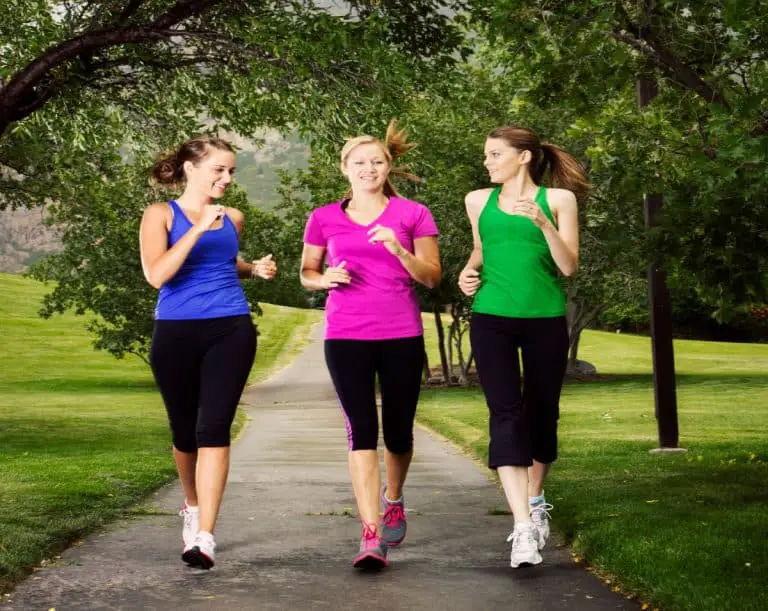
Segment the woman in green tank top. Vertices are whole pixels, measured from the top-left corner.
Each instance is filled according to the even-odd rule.
[[[477,190],[467,194],[465,202],[473,233],[474,249],[458,279],[461,290],[474,298],[470,337],[480,379],[490,412],[489,467],[497,470],[516,524],[507,541],[512,543],[511,567],[541,563],[541,551],[548,537],[550,504],[544,502],[543,485],[550,466],[557,456],[557,425],[560,393],[567,363],[568,341],[565,294],[562,277],[572,275],[578,267],[578,227],[577,200],[588,194],[589,186],[584,169],[574,157],[555,145],[541,142],[535,132],[524,127],[499,127],[490,133],[485,144],[485,165],[496,187]],[[545,188],[540,184],[546,171],[554,188]]]

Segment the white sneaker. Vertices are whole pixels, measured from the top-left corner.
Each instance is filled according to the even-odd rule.
[[[549,521],[551,517],[549,513],[553,508],[553,505],[544,502],[529,506],[531,518],[539,533],[538,549],[541,550],[545,546],[550,534],[550,526]]]
[[[215,563],[215,550],[216,546],[212,533],[200,530],[189,545],[185,547],[184,551],[182,555],[182,560],[190,566],[207,570],[213,567]]]
[[[185,547],[190,545],[198,531],[199,517],[199,511],[198,507],[192,508],[185,503],[179,514],[183,519],[183,529],[182,536]]]
[[[507,537],[507,542],[512,542],[511,559],[510,564],[512,568],[517,568],[521,566],[527,566],[541,564],[542,558],[539,552],[539,536],[535,525],[531,522],[517,522],[512,533]]]

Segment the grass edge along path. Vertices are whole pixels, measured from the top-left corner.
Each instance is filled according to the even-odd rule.
[[[560,454],[546,488],[547,499],[554,504],[553,527],[565,535],[574,552],[617,590],[634,594],[653,608],[697,611],[720,610],[756,611],[764,608],[767,591],[764,578],[768,571],[768,446],[768,345],[675,341],[681,445],[689,450],[684,455],[650,456],[648,450],[657,446],[649,338],[588,331],[582,340],[581,357],[595,364],[601,374],[597,380],[566,383],[561,403]],[[438,432],[483,461],[487,458],[487,408],[479,388],[424,389],[417,416],[420,423]],[[435,342],[426,326],[428,348],[434,350]],[[499,536],[503,538],[510,519],[508,524],[499,524]],[[437,354],[430,353],[430,359],[437,364]]]
[[[91,347],[91,337],[83,328],[83,319],[68,314],[43,321],[37,315],[40,299],[46,290],[41,284],[17,275],[0,274],[0,460],[0,592],[5,592],[32,570],[87,534],[118,517],[152,510],[135,504],[176,476],[169,449],[169,434],[165,411],[148,367],[136,357],[118,360]],[[282,308],[264,304],[264,316],[257,319],[260,333],[256,361],[249,383],[261,381],[290,360],[306,342],[310,325],[321,317],[317,311]],[[244,424],[243,412],[238,409],[237,425]]]

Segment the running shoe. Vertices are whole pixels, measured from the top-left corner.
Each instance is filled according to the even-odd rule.
[[[190,566],[207,570],[213,567],[215,563],[215,550],[216,546],[212,533],[201,531],[200,530],[189,545],[185,547],[182,556],[182,560]]]
[[[402,496],[400,500],[392,502],[387,499],[382,488],[381,499],[384,510],[382,521],[381,534],[383,541],[390,547],[396,547],[404,540],[407,528],[407,523],[404,508],[404,501]]]
[[[512,543],[510,566],[516,568],[523,566],[528,566],[540,564],[542,562],[542,558],[539,552],[538,532],[533,522],[528,521],[524,522],[516,522],[512,533],[508,536],[507,541]]]
[[[387,555],[387,545],[377,533],[374,525],[363,524],[362,535],[358,554],[354,558],[353,565],[355,568],[368,569],[380,569],[388,566]]]

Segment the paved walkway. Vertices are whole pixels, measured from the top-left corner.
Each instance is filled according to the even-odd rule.
[[[160,513],[120,522],[66,552],[58,564],[38,570],[5,600],[2,610],[169,609],[272,609],[449,610],[514,609],[520,611],[638,609],[636,605],[605,589],[599,581],[571,562],[566,549],[548,545],[542,566],[515,570],[509,568],[509,549],[505,539],[512,524],[509,516],[488,515],[490,509],[503,507],[503,497],[482,468],[424,430],[416,431],[416,455],[406,490],[410,532],[402,547],[390,553],[390,568],[378,574],[357,573],[350,565],[359,537],[359,520],[346,514],[355,507],[346,467],[346,437],[342,418],[324,366],[321,343],[316,341],[289,367],[244,395],[251,421],[234,448],[231,475],[217,531],[217,565],[210,573],[187,568],[181,563],[180,518],[176,516],[181,498],[177,483],[160,490],[152,501]]]

